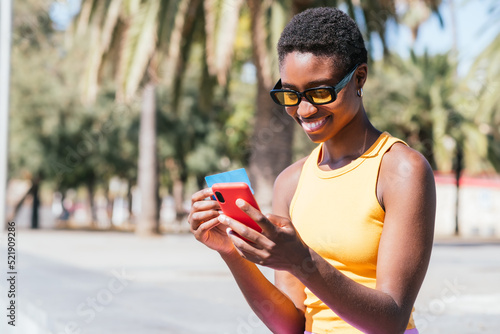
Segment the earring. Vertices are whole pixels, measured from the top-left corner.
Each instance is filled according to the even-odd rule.
[[[363,95],[363,90],[361,87],[358,91],[357,89],[357,95],[360,97],[364,96]]]

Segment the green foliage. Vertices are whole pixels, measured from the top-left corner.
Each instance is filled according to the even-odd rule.
[[[255,58],[256,50],[252,42],[250,10],[246,2],[236,2],[234,8],[222,1],[213,1],[212,6],[192,0],[166,1],[126,1],[118,8],[119,1],[83,1],[93,15],[78,18],[73,28],[76,41],[69,52],[62,34],[53,31],[47,12],[48,2],[31,0],[15,3],[12,67],[10,150],[9,165],[11,177],[41,177],[62,189],[93,183],[105,184],[114,174],[131,181],[137,178],[137,167],[140,105],[136,99],[136,90],[147,75],[157,82],[158,154],[162,185],[170,188],[176,180],[201,179],[207,174],[247,166],[252,147],[250,140],[255,122],[256,83],[241,76],[241,72]],[[500,106],[499,81],[500,36],[486,49],[466,79],[459,82],[455,76],[456,66],[447,54],[432,56],[426,54],[405,60],[393,55],[389,61],[373,63],[365,92],[366,110],[376,126],[404,139],[427,157],[435,169],[451,171],[457,144],[464,147],[466,169],[471,172],[491,171],[493,166],[500,170]],[[280,1],[266,2],[262,9],[264,33],[266,77],[273,80],[278,76],[274,44],[298,2],[310,6],[338,4],[326,1]],[[363,1],[357,10],[352,1],[344,1],[358,22],[365,20],[364,29],[385,34],[385,21],[395,13],[387,10],[384,17],[366,21],[367,13],[377,5],[374,1]],[[312,146],[300,128],[296,126],[295,159],[308,154]],[[82,105],[81,85],[86,96],[94,94],[95,104]],[[118,93],[130,99],[127,105],[115,103]],[[226,20],[232,21],[233,32],[229,34]],[[192,14],[189,5],[199,3]],[[132,21],[127,21],[133,13],[139,13]],[[124,58],[118,58],[121,50],[126,50]],[[207,21],[211,14],[215,20],[211,23]]]
[[[460,98],[460,110],[470,118],[474,120],[474,122],[480,131],[487,139],[487,153],[489,162],[494,166],[497,172],[500,172],[500,62],[497,60],[500,59],[500,3],[497,1],[492,1],[491,13],[489,18],[488,29],[495,29],[497,33],[496,37],[491,43],[477,58],[464,81]]]
[[[393,55],[390,62],[375,62],[365,89],[366,95],[365,105],[370,118],[375,126],[407,141],[409,145],[418,150],[428,159],[434,169],[447,172],[452,171],[457,145],[463,149],[465,157],[465,168],[470,173],[488,172],[492,169],[488,152],[488,139],[480,130],[476,109],[479,101],[468,96],[468,90],[455,78],[456,64],[452,63],[448,54],[431,56],[426,53],[421,56],[412,55],[407,61]]]
[[[25,5],[17,3],[15,10],[15,18],[12,56],[10,149],[9,156],[9,167],[10,177],[40,178],[53,184],[54,188],[63,190],[68,188],[91,183],[105,183],[113,174],[132,179],[136,177],[137,135],[137,112],[116,104],[114,93],[105,87],[99,95],[97,103],[91,107],[84,107],[80,102],[76,77],[80,68],[73,58],[78,52],[71,54],[65,52],[62,46],[62,35],[52,30],[46,9],[37,11]]]
[[[236,79],[232,80],[227,88],[215,86],[213,81],[199,89],[193,82],[200,82],[200,75],[207,70],[200,58],[202,57],[201,45],[194,45],[188,68],[186,69],[182,94],[174,110],[170,91],[163,86],[158,86],[158,151],[162,169],[166,168],[161,178],[162,185],[171,188],[176,179],[185,180],[189,177],[194,177],[199,180],[205,176],[214,173],[243,166],[248,157],[249,152],[248,139],[250,135],[255,89],[254,85],[244,83]],[[204,97],[207,93],[211,98]]]
[[[58,64],[60,54],[50,39],[53,35],[47,11],[34,12],[28,10],[28,6],[17,3],[14,8],[15,18],[13,29],[13,36],[11,82],[11,118],[9,168],[11,177],[50,175],[51,171],[45,157],[51,154],[58,141],[53,135],[60,131],[58,125],[60,112],[71,104],[67,96],[69,89],[65,87]]]

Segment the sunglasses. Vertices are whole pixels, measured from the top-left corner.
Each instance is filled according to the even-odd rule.
[[[312,105],[321,105],[330,103],[336,100],[338,93],[345,87],[352,77],[359,64],[357,64],[338,84],[333,87],[329,86],[313,88],[308,89],[302,92],[300,92],[288,89],[282,89],[281,79],[277,82],[274,88],[270,92],[271,97],[275,103],[284,106],[296,106],[300,104],[302,97],[305,97]]]

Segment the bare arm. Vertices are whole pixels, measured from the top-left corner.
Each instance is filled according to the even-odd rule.
[[[291,334],[296,333],[303,334],[305,328],[304,305],[305,296],[303,284],[294,276],[286,271],[275,270],[275,285],[270,283],[253,263],[244,259],[241,254],[233,254],[229,256],[223,256],[247,301],[254,311],[273,333]],[[281,173],[276,182],[273,194],[273,214],[289,217],[289,205],[297,184],[305,158],[291,166]],[[238,241],[242,239],[235,237]]]
[[[293,196],[296,190],[302,168],[306,158],[304,158],[283,171],[278,177],[275,183],[273,197],[273,213],[278,216],[285,217],[289,219],[290,205]],[[304,303],[306,296],[304,291],[305,285],[289,272],[280,270],[275,270],[275,285],[288,296],[295,306],[298,313],[301,318],[298,325],[298,329],[303,333],[305,326],[305,307]]]
[[[225,231],[226,227],[217,220],[220,208],[216,201],[203,200],[212,194],[211,189],[205,189],[193,195],[191,212],[189,216],[189,221],[191,225],[191,231],[200,242],[219,252],[231,271],[239,287],[251,308],[273,333],[293,334],[297,333],[304,334],[304,319],[303,310],[295,306],[294,302],[297,296],[296,291],[300,291],[301,283],[287,272],[276,273],[276,286],[270,283],[253,262],[245,260],[234,247]],[[303,306],[303,298],[298,304]]]
[[[232,273],[238,285],[249,305],[255,313],[273,333],[286,334],[304,334],[304,316],[295,306],[289,296],[272,284],[260,271],[255,264],[242,258],[237,252],[222,256]]]
[[[432,244],[435,208],[435,191],[433,175],[429,165],[421,155],[405,146],[396,144],[383,158],[378,188],[386,213],[379,249],[377,269],[377,289],[371,289],[352,280],[341,273],[301,241],[288,218],[273,216],[263,217],[242,202],[242,208],[255,218],[264,231],[262,236],[241,228],[240,224],[229,219],[224,221],[234,230],[256,244],[254,245],[233,238],[233,243],[246,258],[252,261],[291,273],[348,323],[366,333],[404,333],[412,307],[424,277],[429,261]]]

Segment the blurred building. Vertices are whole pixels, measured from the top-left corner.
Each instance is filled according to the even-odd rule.
[[[476,177],[464,176],[460,178],[458,194],[458,222],[460,235],[467,237],[477,236],[482,237],[500,237],[500,177]],[[457,189],[454,175],[444,175],[436,174],[437,202],[436,223],[435,232],[436,236],[449,236],[455,234],[457,197]]]

